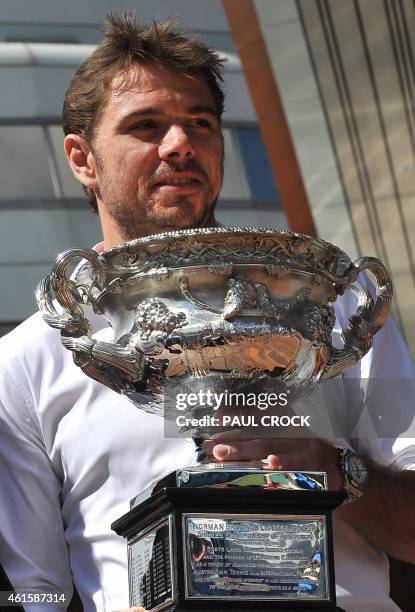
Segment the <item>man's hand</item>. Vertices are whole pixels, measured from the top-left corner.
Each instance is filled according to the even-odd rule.
[[[415,472],[410,470],[402,471],[382,467],[367,460],[369,478],[368,485],[362,496],[351,503],[344,504],[335,510],[335,514],[365,536],[374,546],[390,555],[411,563],[415,563]],[[268,438],[255,439],[240,431],[232,431],[218,434],[204,443],[203,447],[206,454],[214,461],[234,461],[265,460],[264,467],[269,469],[286,470],[323,471],[327,472],[329,489],[338,490],[342,488],[343,482],[338,466],[336,449],[325,442],[315,438],[272,439]]]
[[[234,430],[229,432],[217,434],[211,439],[204,442],[203,449],[207,456],[213,461],[241,461],[260,460],[265,461],[264,468],[277,470],[316,471],[323,471],[327,473],[329,488],[335,490],[342,489],[342,479],[338,466],[337,450],[322,440],[315,438],[253,438],[243,434],[244,432]]]

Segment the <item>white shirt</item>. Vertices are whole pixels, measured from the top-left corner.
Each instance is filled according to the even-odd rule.
[[[193,441],[164,439],[162,419],[138,409],[128,400],[87,377],[73,362],[71,353],[62,347],[59,332],[48,327],[37,313],[0,341],[0,480],[2,488],[0,507],[0,560],[16,589],[44,589],[48,591],[71,591],[73,578],[86,610],[111,611],[128,607],[127,553],[125,540],[110,530],[111,523],[129,509],[129,500],[155,480],[175,468],[193,464],[195,460]],[[341,521],[335,521],[335,559],[338,605],[348,612],[391,612],[398,609],[388,597],[389,577],[386,556],[372,547],[364,537]],[[349,377],[371,372],[381,377],[415,379],[414,366],[394,325],[391,320],[375,340],[375,350],[350,372]],[[355,449],[365,451],[381,464],[409,468],[415,465],[415,442],[410,439],[376,439],[361,432]],[[406,422],[413,421],[415,409],[410,401],[398,408],[406,414]],[[52,606],[32,605],[25,608],[33,611],[52,612]],[[339,323],[345,323],[345,311],[337,307]],[[385,414],[393,407],[382,406]]]

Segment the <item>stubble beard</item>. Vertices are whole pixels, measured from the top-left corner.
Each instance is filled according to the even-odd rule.
[[[178,197],[176,202],[169,202],[169,206],[164,206],[155,199],[150,198],[144,202],[137,196],[122,200],[111,190],[112,182],[111,177],[108,176],[99,155],[97,155],[97,168],[101,175],[101,186],[96,191],[96,195],[105,205],[106,210],[116,226],[121,239],[125,242],[153,234],[176,230],[203,227],[216,227],[217,223],[214,215],[214,211],[218,197],[210,185],[204,198],[203,205],[195,209],[190,200],[184,196]],[[154,180],[150,177],[148,185]]]
[[[214,210],[217,198],[208,195],[199,209],[195,210],[194,206],[188,198],[184,197],[179,198],[173,205],[166,208],[162,206],[156,207],[151,202],[146,211],[145,220],[140,224],[140,228],[136,228],[137,231],[145,229],[146,233],[162,232],[199,227],[206,227],[216,223],[214,217]]]
[[[153,234],[176,230],[200,227],[213,227],[217,225],[214,215],[214,210],[217,198],[213,200],[206,199],[203,206],[197,212],[189,200],[185,198],[180,198],[177,203],[165,208],[161,206],[155,206],[151,200],[144,202],[140,201],[124,202],[108,198],[109,193],[102,196],[108,195],[104,200],[108,213],[117,227],[118,232],[124,242]]]

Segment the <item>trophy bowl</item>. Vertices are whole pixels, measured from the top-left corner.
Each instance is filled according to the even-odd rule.
[[[371,348],[373,336],[385,321],[389,311],[392,294],[391,282],[383,264],[375,258],[363,257],[354,262],[340,249],[320,239],[286,231],[246,228],[203,228],[164,233],[132,241],[99,254],[89,249],[70,249],[58,257],[49,276],[40,283],[37,292],[37,300],[44,318],[49,324],[62,330],[62,341],[74,354],[75,361],[89,376],[134,399],[135,392],[160,390],[164,382],[173,379],[210,376],[210,381],[236,378],[253,381],[275,377],[299,392],[309,389],[321,379],[333,377],[355,364]],[[352,290],[358,297],[357,311],[350,318],[343,335],[344,345],[340,349],[333,346],[331,339],[335,318],[333,305],[338,295]],[[115,334],[113,344],[92,338],[92,327],[84,315],[82,304],[91,304],[95,312],[103,314]],[[367,269],[373,274],[376,291],[375,303],[365,285],[358,281],[359,273]],[[74,279],[67,278],[67,270],[78,260],[83,260]]]

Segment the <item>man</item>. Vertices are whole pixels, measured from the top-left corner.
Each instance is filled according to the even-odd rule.
[[[0,374],[0,475],[2,483],[0,559],[16,588],[46,591],[70,591],[73,579],[87,611],[125,609],[128,597],[125,542],[110,531],[110,523],[128,509],[129,498],[172,469],[194,462],[194,445],[185,441],[164,439],[161,418],[138,410],[124,398],[86,377],[73,363],[71,354],[61,346],[60,336],[36,315],[0,341]],[[82,184],[93,207],[98,211],[103,231],[103,242],[97,249],[108,249],[127,240],[167,230],[215,225],[214,208],[221,187],[223,148],[221,125],[224,98],[220,87],[220,59],[201,43],[173,32],[169,22],[141,29],[130,18],[110,18],[104,42],[79,68],[67,92],[64,107],[65,152],[74,175]],[[369,482],[361,498],[339,509],[335,540],[339,605],[348,611],[379,612],[397,610],[387,595],[387,563],[381,550],[403,559],[415,562],[414,473],[402,470],[415,466],[415,447],[407,440],[374,441],[359,446],[384,468],[368,461]],[[343,486],[336,450],[318,439],[289,440],[239,439],[224,435],[204,445],[205,452],[217,460],[266,459],[271,468],[321,470],[327,471],[331,489]],[[375,341],[377,347],[356,371],[392,376],[398,371],[401,378],[414,378],[413,366],[391,322]],[[392,346],[397,348],[391,365],[382,354]],[[36,604],[26,609],[52,610]],[[346,307],[336,313],[347,320]],[[97,329],[104,324],[91,314]],[[412,405],[403,407],[411,417]]]

